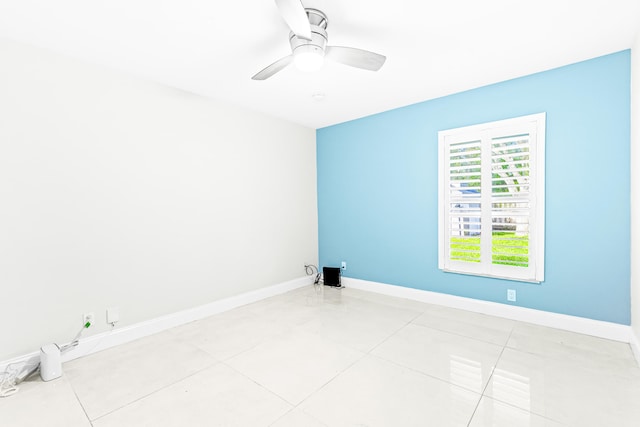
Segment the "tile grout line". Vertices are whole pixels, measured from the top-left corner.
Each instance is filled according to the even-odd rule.
[[[477,338],[473,336],[466,335],[461,333],[448,330],[418,323],[412,322],[412,324],[416,326],[425,328],[444,333],[449,334],[460,337],[473,340],[481,343],[494,345],[495,346],[504,346],[504,345],[490,341]],[[512,326],[512,330],[509,332],[510,334],[506,341],[510,338],[513,328]]]
[[[484,397],[489,397],[485,395],[486,391],[490,384],[493,376],[497,367],[499,362],[503,355],[505,350],[507,349],[507,345],[512,335],[516,326],[515,323],[512,327],[506,340],[502,347],[502,349],[493,367],[492,368],[486,384],[481,393],[480,392],[480,397],[468,422],[466,427],[469,427],[474,418]]]
[[[68,378],[68,381],[71,388],[77,401],[86,417],[89,424],[93,427],[93,422],[90,418],[76,391],[71,379]]]
[[[277,419],[270,424],[269,423],[269,427],[273,426],[279,422],[285,417],[290,414],[298,408],[298,406],[293,406],[292,408]],[[313,419],[316,423],[321,424],[322,427],[329,427],[323,422],[319,420],[315,417],[305,411],[301,409],[299,409],[299,410],[307,416]]]
[[[221,364],[222,362],[215,360],[212,364],[198,370],[188,375],[174,381],[159,388],[158,389],[139,397],[119,407],[109,411],[99,416],[92,420],[88,417],[93,426],[93,422],[98,420],[125,408],[133,404],[157,393],[168,388],[185,380],[201,373],[206,370],[211,368],[218,364]]]
[[[393,332],[381,341],[375,345],[368,351],[367,350],[366,355],[369,355],[375,357],[372,353],[372,352],[385,343],[394,336],[409,325],[413,324],[414,320],[423,315],[425,313],[423,312],[418,314],[410,320],[398,328]]]
[[[403,329],[410,325],[444,333],[448,333],[455,336],[476,341],[485,344],[500,346],[497,344],[469,337],[465,335],[457,334],[447,331],[419,324],[413,322],[427,311],[424,311],[408,322],[371,349],[366,355],[392,364],[398,367],[409,370],[416,373],[460,388],[480,395],[481,399],[488,384],[486,385],[481,393],[474,391],[462,386],[451,383],[451,382],[436,376],[402,364],[379,355],[372,354],[372,352],[386,342]],[[514,327],[512,327],[499,355],[496,361],[496,366],[502,354],[510,337]],[[492,369],[489,379],[492,377],[495,366]]]
[[[387,359],[380,358],[372,354],[373,351],[410,324],[416,319],[425,313],[425,311],[420,312],[415,310],[406,310],[409,311],[416,311],[417,314],[411,319],[406,322],[384,339],[365,352],[355,349],[363,354],[362,356],[346,367],[329,380],[319,388],[300,402],[296,407],[300,405],[314,394],[319,392],[330,383],[356,364],[368,356],[383,360]],[[376,303],[365,299],[354,297],[368,303]],[[336,341],[326,338],[348,348],[352,348]],[[403,310],[402,308],[394,307]]]
[[[269,393],[273,395],[287,404],[292,406],[291,411],[298,406],[289,401],[284,397],[280,395],[266,386],[262,384],[256,380],[250,377],[223,361],[224,362],[220,362],[220,363],[234,372],[246,379],[255,384]]]
[[[455,386],[456,385],[437,377],[403,365],[379,356],[372,354],[374,350],[382,345],[398,333],[403,329],[410,325],[415,325],[419,327],[423,327],[437,331],[448,333],[457,336],[477,341],[485,344],[498,345],[494,343],[439,329],[416,323],[414,321],[427,312],[428,310],[419,311],[412,309],[405,309],[408,311],[413,311],[417,314],[401,326],[384,339],[375,345],[366,352],[362,352],[363,356],[358,359],[337,374],[295,406],[297,408],[314,395],[319,392],[325,387],[353,366],[368,356],[390,363],[394,365],[414,372],[420,375]],[[509,335],[502,346],[502,349],[490,374],[489,381],[493,373],[511,335],[515,326],[512,326]],[[469,420],[469,424],[473,418],[488,385],[489,380],[481,393],[477,393],[480,397]],[[363,299],[354,296],[355,298],[365,302],[373,302]],[[469,390],[464,387],[457,386],[465,390]],[[327,338],[341,345],[343,344]],[[403,310],[402,308],[394,307]]]
[[[368,356],[377,357],[371,354],[372,351],[408,325],[412,323],[415,319],[421,316],[425,312],[419,312],[415,310],[408,310],[411,311],[416,311],[417,314],[410,320],[400,327],[379,343],[367,351],[365,352],[351,347],[327,337],[322,337],[342,346],[357,351],[362,354],[362,355],[332,377],[309,395],[304,398],[297,404],[293,404],[280,396],[265,386],[248,377],[252,381],[285,401],[293,406],[292,410],[297,408],[314,395],[319,392],[338,377]],[[352,297],[368,303],[372,302],[362,298]],[[243,373],[236,371],[237,372],[244,376]]]

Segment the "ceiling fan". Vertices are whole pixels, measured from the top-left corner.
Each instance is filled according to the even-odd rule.
[[[283,18],[291,30],[289,37],[292,53],[276,61],[253,76],[252,80],[265,80],[294,62],[299,69],[306,71],[314,71],[321,67],[325,58],[353,67],[373,71],[378,71],[386,60],[385,56],[372,52],[351,47],[333,46],[327,46],[328,37],[326,30],[328,23],[327,16],[319,10],[311,8],[305,8],[299,0],[275,0]]]

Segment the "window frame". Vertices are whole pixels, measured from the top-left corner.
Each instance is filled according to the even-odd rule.
[[[539,283],[544,281],[545,187],[545,158],[546,112],[439,131],[438,136],[438,268],[446,272],[474,275],[526,282]],[[528,197],[529,203],[528,263],[527,267],[494,264],[492,260],[492,209],[491,142],[502,135],[529,134],[530,149],[529,153],[530,179],[531,190]],[[480,141],[481,151],[481,188],[486,190],[479,192],[481,227],[489,227],[490,233],[481,234],[480,251],[482,262],[469,262],[452,260],[449,256],[451,239],[450,190],[450,184],[449,147],[455,143],[476,141]]]

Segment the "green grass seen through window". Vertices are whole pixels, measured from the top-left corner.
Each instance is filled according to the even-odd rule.
[[[492,262],[496,264],[527,267],[529,258],[529,235],[518,235],[514,232],[497,231],[492,233]],[[450,259],[469,262],[480,262],[480,236],[476,237],[451,237],[450,246]]]

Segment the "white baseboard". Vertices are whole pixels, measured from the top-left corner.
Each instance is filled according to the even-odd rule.
[[[357,279],[342,277],[342,283],[345,287],[460,309],[541,325],[628,343],[640,365],[640,342],[629,326],[579,317],[485,301]],[[81,357],[197,320],[204,318],[296,289],[311,284],[314,277],[308,276],[223,299],[207,304],[88,337],[80,340],[79,345],[64,355],[63,363]],[[0,362],[0,372],[4,372],[7,366],[17,364],[20,369],[37,364],[39,360],[39,350],[12,359]]]
[[[78,346],[64,354],[62,362],[65,362],[160,332],[184,324],[201,319],[245,305],[287,292],[313,283],[313,276],[307,276],[279,284],[219,300],[200,306],[163,316],[88,337],[80,340]],[[20,371],[39,362],[39,350],[5,361],[0,361],[0,373],[4,372],[9,365],[16,365]]]
[[[461,309],[510,319],[584,334],[622,342],[630,343],[633,335],[630,326],[544,311],[498,303],[421,290],[345,277],[342,277],[342,283],[345,287],[363,290],[401,298],[409,299],[427,303]]]

